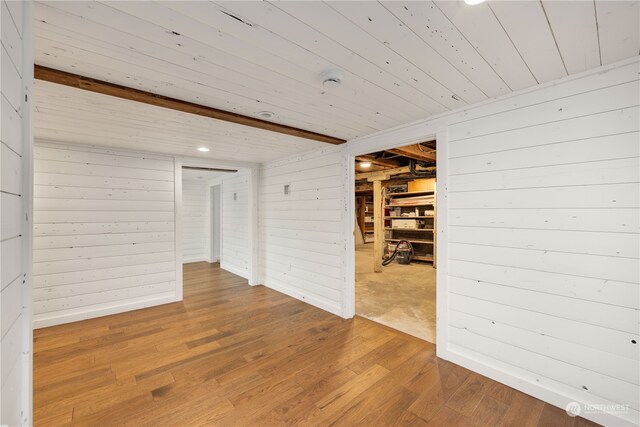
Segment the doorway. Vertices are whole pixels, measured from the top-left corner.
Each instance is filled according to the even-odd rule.
[[[222,179],[237,172],[236,170],[204,167],[182,166],[182,189],[181,193],[182,223],[181,243],[182,247],[182,264],[201,262],[215,263],[220,261],[222,249],[222,215],[221,211],[222,201]]]
[[[355,157],[355,313],[361,316],[433,343],[436,343],[436,249],[437,243],[436,220],[436,141],[432,140]]]

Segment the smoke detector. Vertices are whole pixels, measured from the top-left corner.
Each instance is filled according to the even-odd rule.
[[[272,119],[275,115],[275,113],[270,111],[259,111],[257,115],[262,119],[269,120],[267,119]]]
[[[328,70],[324,71],[321,75],[321,79],[324,87],[337,87],[341,85],[344,79],[344,74],[341,70],[335,69],[331,69],[333,70]]]

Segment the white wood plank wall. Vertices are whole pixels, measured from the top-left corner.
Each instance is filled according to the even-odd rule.
[[[1,49],[0,56],[0,214],[1,221],[0,236],[0,383],[0,425],[16,426],[28,424],[30,417],[28,402],[24,397],[28,389],[25,378],[30,378],[27,361],[29,357],[27,349],[31,347],[25,342],[30,321],[25,299],[26,272],[22,257],[24,210],[22,197],[23,193],[23,155],[26,137],[23,127],[23,118],[28,105],[25,99],[25,85],[23,81],[23,7],[28,7],[17,1],[1,1],[0,6]]]
[[[448,156],[449,249],[448,272],[449,326],[447,332],[449,349],[468,358],[485,361],[580,402],[629,404],[629,411],[618,414],[628,421],[638,423],[640,372],[639,368],[640,250],[640,68],[637,62],[475,108],[450,119],[448,127]]]
[[[260,172],[259,199],[259,217],[260,279],[264,285],[272,288],[336,314],[342,315],[342,291],[345,274],[345,245],[342,225],[345,218],[345,207],[346,195],[341,147],[328,147],[314,152],[264,164]],[[285,195],[284,188],[289,185],[289,194]]]
[[[105,315],[173,301],[176,297],[174,162],[171,158],[53,144],[38,144],[34,151],[34,319],[36,328]]]
[[[210,189],[206,182],[199,180],[183,180],[182,195],[182,254],[184,263],[204,261],[211,261],[211,224]]]
[[[247,171],[241,171],[222,179],[222,227],[221,268],[248,279],[251,266],[251,258],[249,246],[249,181],[249,177]]]

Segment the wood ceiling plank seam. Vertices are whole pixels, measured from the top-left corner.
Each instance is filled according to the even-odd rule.
[[[600,54],[599,50],[595,6],[594,2],[561,2],[542,0],[542,5],[564,63],[568,73],[573,74],[587,70],[601,65]]]
[[[134,88],[146,90],[151,86],[152,92],[165,96],[169,96],[179,99],[185,98],[184,93],[192,93],[199,103],[205,100],[197,90],[207,93],[211,90],[224,92],[222,96],[209,92],[218,99],[223,99],[230,104],[229,97],[245,99],[256,106],[256,100],[226,89],[200,85],[196,82],[190,83],[195,87],[191,89],[183,85],[190,82],[183,79],[181,84],[172,83],[172,77],[167,75],[156,77],[151,77],[164,73],[158,69],[148,68],[149,72],[143,73],[139,71],[137,66],[133,64],[127,64],[122,68],[133,74],[127,74],[113,67],[119,62],[104,55],[87,51],[90,57],[85,59],[79,59],[83,54],[77,50],[71,51],[68,46],[63,54],[43,51],[39,46],[35,50],[37,56],[44,59],[38,60],[38,64],[53,68],[61,63],[65,64],[65,71],[74,72],[81,70],[87,77],[100,78],[113,83],[117,81],[135,82],[140,86]],[[280,116],[273,117],[272,121],[291,126],[295,126],[333,135],[340,134],[340,130],[328,128],[318,129],[318,124],[311,121],[314,117],[305,113],[299,109],[287,109],[287,119]],[[285,108],[271,103],[258,101],[261,109],[274,109],[285,110]],[[361,129],[347,128],[341,131],[353,135],[364,131]],[[226,105],[225,110],[234,112],[238,112],[238,108],[242,108],[244,104],[240,103],[230,109]],[[243,114],[251,116],[255,115],[255,110],[250,111],[242,111]],[[108,77],[103,77],[103,73],[107,73]],[[121,76],[116,81],[116,76]]]
[[[382,45],[391,50],[428,75],[441,85],[445,87],[464,102],[469,104],[482,101],[488,98],[487,94],[442,55],[434,49],[387,9],[378,2],[354,3],[348,1],[325,3],[331,8],[335,10],[378,41]]]
[[[280,118],[275,118],[268,122],[264,122],[278,126],[297,127],[301,131],[306,128],[310,132],[314,132],[318,134],[338,133],[335,129],[323,128],[318,130],[318,125],[311,122],[302,121],[302,119],[289,119],[287,124]],[[160,87],[166,88],[163,93],[157,90],[152,92],[157,95],[171,98],[172,94],[176,100],[180,94],[185,92],[186,90],[177,88],[169,83],[163,82],[154,82],[151,86],[160,85]],[[102,68],[98,65],[83,63],[73,60],[77,64],[73,67],[70,67],[72,72],[78,69],[77,65],[80,65],[84,69],[98,69]],[[243,116],[242,114],[235,111],[223,110],[231,115],[236,114],[243,117],[247,117],[250,120],[260,121],[259,120],[249,116]],[[139,88],[128,86],[126,87],[136,90],[143,90]],[[120,73],[114,70],[112,74],[118,75]],[[48,64],[38,64],[46,67]],[[133,79],[144,80],[138,77],[137,77]],[[216,108],[214,107],[203,106],[206,108]],[[90,75],[94,73],[87,73]]]
[[[298,20],[290,20],[286,26],[271,21],[275,19],[282,19],[282,15],[287,15],[279,9],[272,8],[266,20],[262,21],[260,26],[286,39],[286,34],[292,34],[291,38],[299,47],[314,52],[313,45],[318,46],[323,53],[316,53],[320,57],[352,74],[360,76],[382,88],[390,94],[401,97],[407,102],[431,114],[447,110],[447,108],[420,94],[407,85],[389,80],[383,78],[383,70],[371,63],[351,53],[342,46],[334,42],[319,32],[314,30],[307,25]],[[219,6],[231,13],[238,14],[248,20],[247,15],[253,16],[264,11],[241,9],[242,13],[238,12],[239,7],[244,7],[242,3],[224,3],[225,7]],[[330,42],[328,47],[317,44],[316,39]],[[306,40],[300,37],[301,34],[307,36],[312,35],[314,40]],[[275,16],[279,12],[281,16]],[[261,8],[266,6],[260,4]]]
[[[395,2],[379,2],[382,6],[408,27],[412,32],[440,54],[489,97],[495,97],[511,92],[511,88],[496,71],[479,53],[466,38],[433,2],[411,2],[397,1]],[[449,36],[446,40],[443,35],[449,32]]]
[[[320,82],[320,74],[327,68],[327,63],[311,52],[291,43],[290,46],[295,47],[294,56],[287,56],[286,50],[280,49],[265,56],[266,49],[285,41],[280,36],[258,27],[250,27],[226,16],[222,22],[217,15],[223,15],[217,8],[218,14],[212,14],[206,8],[210,9],[216,5],[206,2],[177,2],[167,3],[163,2],[162,4],[176,13],[182,14],[206,26],[216,29],[221,37],[227,37],[222,45],[226,47],[229,37],[242,43],[241,47],[236,48],[234,52],[246,51],[250,61],[255,60],[257,56],[270,58],[269,63],[275,62],[274,68],[278,68],[278,72],[290,78],[296,79],[312,87],[316,87]],[[361,102],[377,106],[375,113],[405,122],[407,116],[399,114],[401,111],[385,104],[385,100],[379,97],[379,93],[382,89],[358,76],[354,75],[347,86],[332,95],[349,102],[355,98],[363,100]],[[260,37],[243,37],[245,28],[253,32],[260,31]],[[288,63],[293,69],[286,72],[279,70]],[[309,81],[300,80],[300,75],[309,75]],[[361,82],[360,87],[351,88],[352,81],[357,83]],[[227,24],[236,22],[238,29],[235,30]],[[378,89],[375,95],[371,93],[374,88]],[[255,64],[264,68],[263,63]],[[193,8],[204,8],[197,11]],[[407,102],[402,100],[403,104]]]
[[[87,144],[105,147],[115,148],[127,150],[131,148],[131,139],[122,139],[118,137],[111,137],[107,140],[101,139],[92,135],[89,135],[76,132],[61,131],[54,129],[44,129],[48,132],[47,140],[56,143],[71,143],[87,145]],[[256,150],[245,153],[236,151],[231,151],[227,152],[222,150],[216,153],[217,157],[202,158],[205,160],[245,161],[249,156],[257,163],[262,163],[279,158],[279,156],[273,156],[269,150]],[[158,143],[157,141],[144,142],[140,149],[148,151],[158,152],[170,155],[178,155],[174,145]],[[192,149],[186,149],[179,152],[179,155],[191,155]],[[40,126],[34,130],[43,130]]]
[[[190,138],[194,141],[193,146],[198,141],[209,145],[212,138],[222,140],[228,143],[241,143],[250,148],[263,148],[269,145],[273,151],[289,152],[291,148],[296,149],[308,149],[309,145],[305,143],[273,140],[264,140],[257,135],[251,136],[252,135],[235,136],[231,133],[209,132],[182,132],[182,129],[171,128],[160,128],[162,131],[159,135],[165,135],[179,132],[185,136]],[[142,126],[137,122],[127,121],[122,119],[106,121],[101,121],[97,118],[98,114],[78,116],[75,112],[64,114],[56,114],[53,108],[47,116],[36,116],[46,124],[51,120],[47,117],[51,117],[59,122],[63,122],[70,125],[79,125],[88,120],[94,121],[105,128],[108,126],[120,128],[133,128],[145,130],[147,129],[159,129],[159,126]],[[278,146],[291,147],[286,149],[279,149]]]
[[[210,119],[216,125],[203,122],[198,124],[179,122],[175,121],[171,122],[162,119],[156,120],[155,111],[147,110],[154,118],[152,119],[143,115],[138,115],[132,117],[130,111],[123,112],[122,108],[119,110],[110,110],[121,116],[114,116],[114,120],[122,120],[134,123],[138,123],[146,121],[149,125],[156,127],[161,126],[169,126],[173,129],[180,130],[184,128],[199,129],[208,136],[212,132],[222,136],[249,138],[254,139],[258,138],[262,141],[273,142],[285,142],[288,144],[297,144],[301,145],[310,143],[310,141],[287,135],[283,135],[280,139],[270,132],[257,130],[252,132],[253,128],[249,128],[241,125]],[[40,109],[47,109],[52,103],[51,111],[54,116],[57,111],[67,111],[71,113],[73,118],[82,115],[93,114],[97,116],[103,116],[107,108],[103,105],[98,106],[90,110],[87,105],[81,103],[71,107],[56,105],[57,100],[53,99],[46,105],[42,105],[39,98],[35,105]],[[40,97],[43,95],[36,90],[36,96]],[[129,107],[125,103],[124,107]],[[194,118],[199,118],[199,116],[194,116]],[[165,113],[166,116],[170,115]]]
[[[101,22],[107,21],[100,15],[106,15],[112,17],[111,22],[117,17],[121,18],[126,17],[133,22],[122,22],[116,21],[115,25],[118,29],[112,34],[118,38],[130,31],[136,31],[136,35],[139,40],[135,40],[131,43],[139,43],[146,42],[148,46],[155,44],[159,40],[163,41],[166,46],[174,46],[176,36],[170,30],[154,25],[150,22],[143,20],[139,17],[131,15],[109,6],[99,5],[95,5],[101,7],[99,15],[83,6],[76,4],[56,4],[57,9],[49,9],[49,13],[56,11],[63,13],[75,18],[77,22],[81,22],[90,18],[97,28],[100,28]],[[216,47],[214,46],[208,47],[201,50],[192,47],[184,37],[180,37],[184,40],[180,49],[187,52],[195,57],[201,57],[204,53]],[[156,39],[148,41],[146,31],[156,35]],[[137,27],[144,27],[145,31],[140,30],[136,30]],[[121,10],[126,5],[120,5]],[[92,27],[86,31],[93,31]],[[132,4],[127,4],[130,9]],[[395,120],[401,120],[397,116]],[[197,43],[202,43],[198,39]]]
[[[597,1],[597,15],[602,58],[602,66],[611,63],[633,56],[640,55],[640,5],[638,1]]]
[[[47,117],[55,118],[56,122],[73,125],[74,124],[79,125],[90,120],[92,124],[92,129],[101,129],[105,131],[113,131],[115,125],[119,129],[124,129],[139,130],[145,132],[150,136],[154,133],[160,137],[172,131],[180,131],[181,136],[192,138],[195,141],[207,142],[209,140],[200,134],[185,132],[181,131],[183,130],[152,127],[143,127],[137,122],[126,122],[121,120],[103,121],[98,119],[97,115],[80,118],[72,113],[67,115],[63,114],[56,114],[53,109]],[[270,149],[276,152],[289,153],[290,149],[282,148],[281,150],[279,146],[273,146],[273,144],[284,145],[275,141],[268,141],[254,142],[257,138],[244,137],[244,138],[235,137],[228,135],[213,135],[223,139],[228,143],[233,142],[245,144],[245,148],[252,149],[263,148],[270,143]],[[290,144],[285,144],[296,149],[304,149],[309,147],[298,144],[297,146]],[[51,119],[40,117],[38,118],[46,124]]]
[[[213,44],[201,40],[211,38],[205,29],[199,30],[196,24],[203,26],[209,31],[216,31],[214,28],[207,26],[199,21],[192,20],[190,23],[177,26],[177,22],[172,25],[164,19],[160,19],[156,13],[156,18],[152,21],[148,20],[152,18],[147,15],[146,20],[156,26],[161,27],[166,29],[170,27],[178,29],[181,36],[192,40],[204,46],[208,49],[218,53],[214,56],[227,67],[230,59],[237,58],[235,61],[239,61],[246,62],[246,65],[238,64],[234,71],[252,69],[256,67],[260,67],[260,73],[270,72],[274,75],[291,80],[298,84],[295,91],[310,90],[317,92],[323,91],[318,77],[318,73],[314,74],[312,82],[306,82],[301,80],[295,75],[287,74],[274,70],[264,65],[251,62],[246,58],[238,55],[238,48],[234,54],[225,50],[219,50],[227,43]],[[326,102],[330,104],[347,105],[358,110],[362,110],[363,117],[369,117],[377,112],[368,105],[357,104],[352,101],[353,97],[339,96],[334,95],[341,95],[342,91],[337,91],[333,94],[336,99]],[[181,14],[165,7],[163,3],[159,3],[157,7],[170,13],[172,18]],[[346,106],[341,108],[344,111],[349,114],[356,112]],[[308,97],[305,102],[315,102],[313,97]],[[397,117],[392,121],[399,124],[402,119]],[[281,64],[288,61],[284,60],[274,62]],[[264,84],[271,84],[274,82],[265,81]],[[296,70],[302,70],[299,66]],[[222,34],[218,31],[218,35]]]
[[[520,58],[526,67],[533,77],[535,81],[536,85],[541,83],[536,76],[518,48],[502,23],[491,6],[487,4],[487,7],[491,12],[494,17],[499,24],[510,43],[514,48]]]
[[[562,51],[560,49],[556,35],[549,19],[548,13],[542,0],[539,0],[539,2],[549,29],[555,45],[559,55],[566,74],[567,76],[569,73]]]
[[[235,142],[243,145],[240,147],[235,147],[235,150],[242,149],[269,149],[273,151],[277,151],[288,152],[292,150],[301,150],[321,147],[318,142],[311,147],[304,144],[299,144],[276,141],[263,141],[259,137],[249,138],[247,137],[243,138],[231,137],[227,135],[195,135],[187,139],[181,137],[168,139],[166,135],[172,133],[170,129],[162,129],[162,131],[156,132],[160,137],[164,135],[164,140],[172,142],[177,142],[184,141],[193,150],[197,142],[203,143],[211,148],[224,143]],[[88,120],[92,120],[95,116],[82,116],[76,119],[67,120],[59,116],[52,115],[39,118],[39,123],[43,124],[60,126],[64,122],[65,125],[76,124],[79,129]],[[150,132],[143,133],[137,124],[116,123],[115,127],[111,121],[104,129],[114,134],[119,131],[130,130],[138,131],[141,138],[146,137]],[[90,129],[95,129],[100,126],[94,126]],[[212,140],[212,136],[217,139]]]
[[[450,109],[462,106],[465,102],[444,85],[419,68],[410,63],[397,53],[378,41],[364,30],[350,21],[344,16],[324,3],[316,2],[300,3],[289,2],[269,5],[304,23],[308,28],[312,28],[337,45],[386,72],[389,75],[395,77],[423,95],[443,106]]]
[[[594,12],[594,16],[596,28],[597,39],[598,47],[599,61],[599,65],[601,66],[603,65],[602,58],[602,53],[601,42],[599,26],[598,19],[598,14],[597,9],[596,0],[592,0],[593,2]]]
[[[197,145],[206,145],[218,153],[225,151],[224,146],[234,142],[242,144],[242,147],[233,146],[234,149],[229,148],[227,151],[237,152],[241,154],[249,154],[255,150],[267,150],[275,156],[292,154],[309,149],[302,147],[287,147],[280,145],[268,144],[251,144],[246,141],[235,141],[231,138],[226,138],[222,141],[214,144],[204,139],[196,139],[182,140],[187,143],[182,144],[187,151],[193,152]],[[159,133],[160,137],[155,136],[149,133],[137,133],[138,129],[125,126],[121,126],[122,130],[118,135],[142,142],[149,141],[157,141],[156,144],[163,144],[170,146],[181,143],[181,141],[176,141],[164,143],[159,141],[163,133]],[[66,131],[79,133],[79,131],[69,130],[68,124],[58,119],[54,122],[42,121],[38,126],[38,129],[42,129]],[[110,127],[92,126],[91,130],[86,130],[81,134],[99,137],[108,131],[112,132],[110,139],[114,134],[114,127]],[[193,144],[194,141],[201,141],[201,144]]]
[[[372,133],[379,129],[371,127],[371,122],[376,122],[376,117],[380,118],[380,115],[376,115],[374,111],[368,111],[369,117],[364,117],[361,113],[344,108],[339,105],[329,104],[329,108],[326,106],[317,105],[314,101],[314,97],[309,95],[304,98],[304,104],[297,104],[296,110],[299,110],[301,106],[312,106],[319,108],[318,113],[327,114],[333,114],[336,118],[341,117],[350,117],[349,123],[357,123],[361,126],[358,132],[367,132]],[[68,40],[64,41],[50,37],[49,30],[38,29],[38,35],[36,41],[48,40],[50,45],[54,47],[61,46],[71,46],[92,53],[97,52],[83,45],[87,43],[87,35],[72,37],[68,35],[52,32],[58,36]],[[191,76],[191,82],[195,84],[201,84],[203,79],[210,79],[211,75],[202,70],[194,70],[187,68],[187,73],[192,72],[198,74]],[[110,56],[122,55],[129,60],[137,61],[136,57],[130,55],[131,52],[119,46],[113,45],[112,46],[123,50],[125,52],[117,52],[112,49]],[[261,81],[251,87],[251,93],[261,92],[261,88],[270,87],[273,82]],[[175,63],[167,62],[158,63],[159,68],[164,70],[175,67],[184,68]],[[383,128],[386,126],[391,127],[401,122],[394,120],[392,121],[387,120],[377,125]],[[289,94],[282,94],[287,101],[296,97],[296,92],[286,89]],[[177,76],[178,70],[175,70],[173,76],[184,79],[184,71]],[[273,102],[273,95],[266,92],[265,97]],[[100,52],[106,53],[105,47],[101,45]],[[216,67],[218,66],[207,61],[201,61]],[[153,60],[160,61],[165,60],[149,57]],[[231,86],[236,82],[227,80]],[[340,113],[332,111],[334,109],[340,109]],[[195,62],[189,56],[190,63]],[[251,81],[256,79],[250,76]],[[139,67],[145,65],[138,63]],[[41,24],[36,23],[36,28]],[[125,61],[121,58],[116,58],[122,61]],[[96,41],[103,43],[100,39]],[[41,48],[43,43],[39,43]],[[282,98],[278,101],[282,102]]]
[[[540,84],[563,77],[567,74],[560,57],[560,53],[555,43],[541,5],[539,1],[524,1],[515,3],[501,2],[495,2],[487,5],[496,17],[523,59]]]
[[[485,60],[491,65],[512,90],[522,89],[537,84],[535,78],[509,38],[508,35],[487,4],[481,4],[469,9],[462,2],[434,1],[435,5],[465,37]]]

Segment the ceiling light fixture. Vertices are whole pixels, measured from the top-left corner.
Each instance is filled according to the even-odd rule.
[[[372,163],[367,161],[368,162],[361,162],[359,163],[360,167],[364,168],[368,168],[372,166]]]
[[[325,70],[321,75],[323,86],[333,88],[337,87],[341,85],[344,79],[344,74],[341,70],[337,69]]]
[[[269,120],[267,119],[272,119],[275,115],[276,114],[270,111],[262,111],[258,113],[258,116],[262,119]]]
[[[486,0],[464,0],[467,5],[477,5],[482,3]]]
[[[203,152],[209,152],[210,150],[209,148],[205,147],[201,147],[197,148],[198,151]]]

